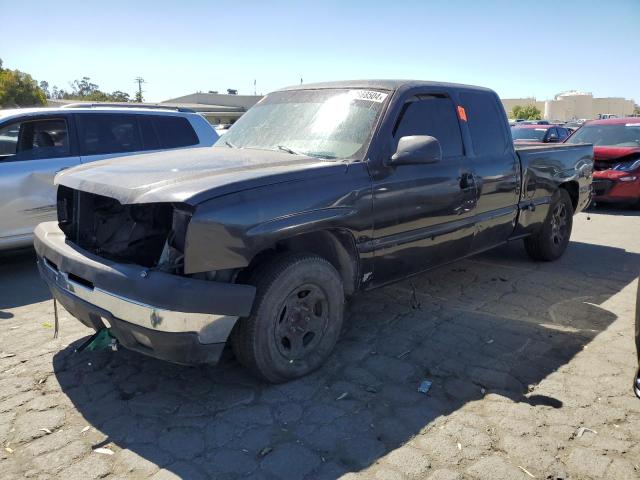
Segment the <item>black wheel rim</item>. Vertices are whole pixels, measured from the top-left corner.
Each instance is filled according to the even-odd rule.
[[[551,232],[552,240],[555,245],[561,245],[567,235],[568,224],[567,211],[566,207],[564,203],[560,203],[553,209],[551,220]]]
[[[327,329],[329,314],[329,309],[327,297],[323,290],[314,284],[306,284],[293,290],[284,301],[278,313],[275,329],[275,343],[280,354],[290,362],[301,360],[314,351],[322,339]]]

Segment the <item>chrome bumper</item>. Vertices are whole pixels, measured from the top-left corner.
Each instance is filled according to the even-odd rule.
[[[50,286],[54,286],[65,293],[88,303],[110,313],[113,317],[144,328],[167,333],[197,333],[200,343],[216,343],[225,342],[239,316],[235,316],[173,311],[146,304],[109,292],[97,287],[90,288],[72,279],[68,273],[61,271],[46,258],[40,258],[39,262],[41,274]],[[102,319],[108,323],[108,319]]]

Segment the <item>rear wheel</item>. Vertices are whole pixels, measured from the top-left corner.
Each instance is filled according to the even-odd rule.
[[[251,281],[258,289],[252,312],[249,317],[240,319],[233,331],[232,346],[238,361],[258,376],[270,382],[277,383],[303,376],[319,367],[329,355],[336,343],[341,330],[343,318],[344,294],[341,277],[332,265],[321,257],[309,254],[288,254],[272,261],[257,269]]]
[[[532,259],[542,261],[550,261],[558,259],[565,251],[569,242],[572,229],[573,211],[573,206],[568,192],[564,189],[560,188],[554,193],[549,211],[540,231],[534,235],[524,239],[525,248],[528,254]]]

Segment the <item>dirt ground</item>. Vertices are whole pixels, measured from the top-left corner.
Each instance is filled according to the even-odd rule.
[[[0,257],[0,476],[5,479],[175,478],[370,479],[640,479],[640,401],[633,396],[631,386],[636,360],[633,339],[633,318],[637,277],[640,270],[640,214],[625,210],[600,210],[576,216],[572,241],[564,258],[554,263],[534,263],[527,258],[520,241],[382,289],[357,296],[348,307],[344,335],[324,368],[303,379],[276,387],[255,381],[229,356],[219,367],[178,367],[123,350],[74,353],[74,348],[92,332],[64,313],[59,339],[53,340],[52,301],[37,275],[32,252]],[[428,393],[418,393],[418,385],[425,379],[433,382]]]

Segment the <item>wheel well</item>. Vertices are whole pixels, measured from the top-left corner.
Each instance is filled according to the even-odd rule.
[[[579,187],[577,182],[573,181],[569,181],[560,185],[559,188],[565,189],[570,196],[574,212],[578,206],[579,196]]]
[[[298,235],[279,241],[271,248],[258,253],[251,262],[249,269],[253,270],[259,265],[269,260],[279,253],[284,252],[299,252],[312,253],[320,256],[330,262],[342,277],[345,295],[352,295],[358,287],[359,273],[359,259],[354,239],[350,232],[341,230],[322,230]]]

